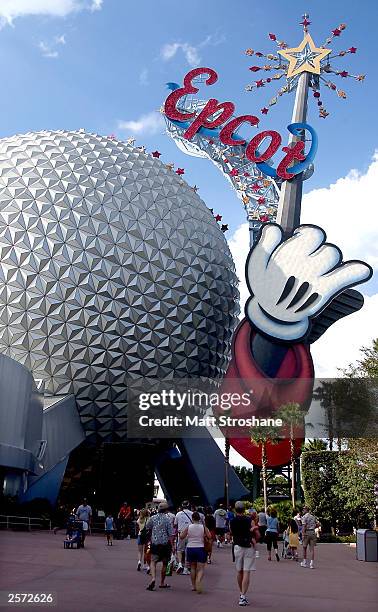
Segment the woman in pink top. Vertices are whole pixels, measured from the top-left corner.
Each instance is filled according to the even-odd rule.
[[[205,548],[205,537],[209,540],[211,539],[211,535],[208,529],[201,522],[201,518],[198,512],[194,511],[192,517],[192,523],[180,533],[180,538],[183,539],[187,538],[187,542],[186,553],[187,561],[190,565],[190,569],[192,586],[192,590],[202,594],[202,582],[207,555]]]

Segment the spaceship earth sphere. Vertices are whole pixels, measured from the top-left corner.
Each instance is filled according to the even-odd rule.
[[[224,237],[211,212],[193,189],[162,162],[141,150],[117,140],[79,131],[35,131],[0,140],[0,350],[31,370],[35,378],[44,381],[46,395],[55,396],[74,394],[87,435],[106,441],[121,441],[126,437],[127,377],[221,377],[227,365],[231,338],[238,312],[237,280],[231,255]]]

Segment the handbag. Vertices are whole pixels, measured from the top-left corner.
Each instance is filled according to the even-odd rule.
[[[204,527],[204,549],[206,553],[210,553],[212,550],[212,546],[213,542],[212,538],[207,536]]]

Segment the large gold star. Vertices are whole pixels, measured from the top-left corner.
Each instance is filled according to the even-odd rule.
[[[306,32],[300,45],[296,48],[291,48],[278,51],[280,55],[289,61],[289,65],[287,75],[288,78],[293,77],[304,72],[310,72],[316,74],[320,74],[320,63],[331,51],[330,49],[316,48],[314,43],[309,33]]]

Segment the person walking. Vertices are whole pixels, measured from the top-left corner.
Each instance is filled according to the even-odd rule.
[[[170,585],[165,583],[166,569],[171,556],[173,532],[171,522],[167,516],[168,506],[166,502],[161,502],[158,507],[158,513],[150,517],[147,522],[146,528],[151,531],[151,581],[146,589],[150,591],[155,591],[156,575],[156,564],[162,562],[161,577],[159,588],[164,589],[170,588]]]
[[[82,547],[84,547],[85,538],[90,527],[92,518],[92,509],[90,505],[88,505],[86,498],[83,498],[83,504],[79,505],[75,513],[77,520],[82,522]]]
[[[121,539],[130,538],[130,528],[131,524],[132,514],[131,508],[127,501],[122,504],[117,516],[119,522]]]
[[[185,554],[187,542],[186,538],[181,538],[180,535],[192,522],[192,516],[193,512],[189,508],[189,502],[185,500],[182,503],[182,509],[177,513],[175,518],[174,525],[177,530],[178,536],[177,545],[177,549],[178,559],[179,563],[177,569],[177,574],[189,575],[189,569],[185,565]]]
[[[137,571],[141,571],[142,563],[143,561],[143,569],[148,570],[149,567],[147,563],[146,555],[146,551],[148,542],[148,538],[147,523],[149,516],[149,512],[147,508],[142,508],[140,511],[139,516],[137,520],[137,524],[138,534],[137,538],[138,556]]]
[[[287,528],[289,540],[289,546],[293,560],[298,561],[299,534],[299,530],[297,522],[295,519],[296,511],[293,511],[291,520],[290,520]]]
[[[272,546],[274,550],[277,562],[281,561],[280,560],[278,552],[278,545],[279,523],[277,517],[277,511],[273,508],[268,515],[267,520],[267,528],[265,532],[265,540],[267,545],[268,555],[268,560],[271,561],[271,554]]]
[[[250,572],[256,570],[256,565],[255,561],[256,557],[255,552],[256,543],[259,538],[259,534],[257,524],[257,515],[245,515],[245,503],[239,500],[235,505],[235,516],[230,522],[230,527],[233,543],[233,557],[236,563],[237,581],[240,593],[238,604],[241,606],[246,606],[250,603],[247,598],[247,594],[250,583]]]
[[[192,587],[192,590],[202,594],[202,582],[207,555],[205,548],[205,541],[206,539],[206,544],[211,541],[211,534],[207,527],[202,523],[200,514],[195,510],[192,515],[192,523],[187,526],[180,534],[180,539],[187,539],[186,552],[186,556],[187,562],[190,566],[190,571]]]
[[[207,559],[207,563],[211,565],[212,559],[212,550],[213,544],[216,539],[216,523],[212,508],[211,506],[207,506],[205,510],[205,525],[210,532],[211,538],[208,548]]]
[[[302,518],[302,530],[303,552],[303,559],[301,563],[301,567],[307,567],[307,547],[310,551],[310,569],[314,569],[314,561],[316,541],[316,535],[315,530],[318,524],[316,517],[312,514],[307,506],[304,506],[303,510],[304,514]]]
[[[296,514],[294,518],[298,526],[298,528],[299,542],[302,543],[302,515],[300,510],[298,509]]]
[[[258,514],[258,524],[260,535],[260,544],[264,543],[265,534],[267,527],[267,514],[262,509]]]
[[[224,507],[223,503],[220,503],[218,508],[215,512],[214,515],[216,522],[217,548],[223,547],[227,518],[227,513]]]
[[[115,523],[111,513],[109,513],[106,518],[105,521],[105,533],[107,540],[107,544],[108,546],[112,546],[113,538],[113,532],[115,529]]]

